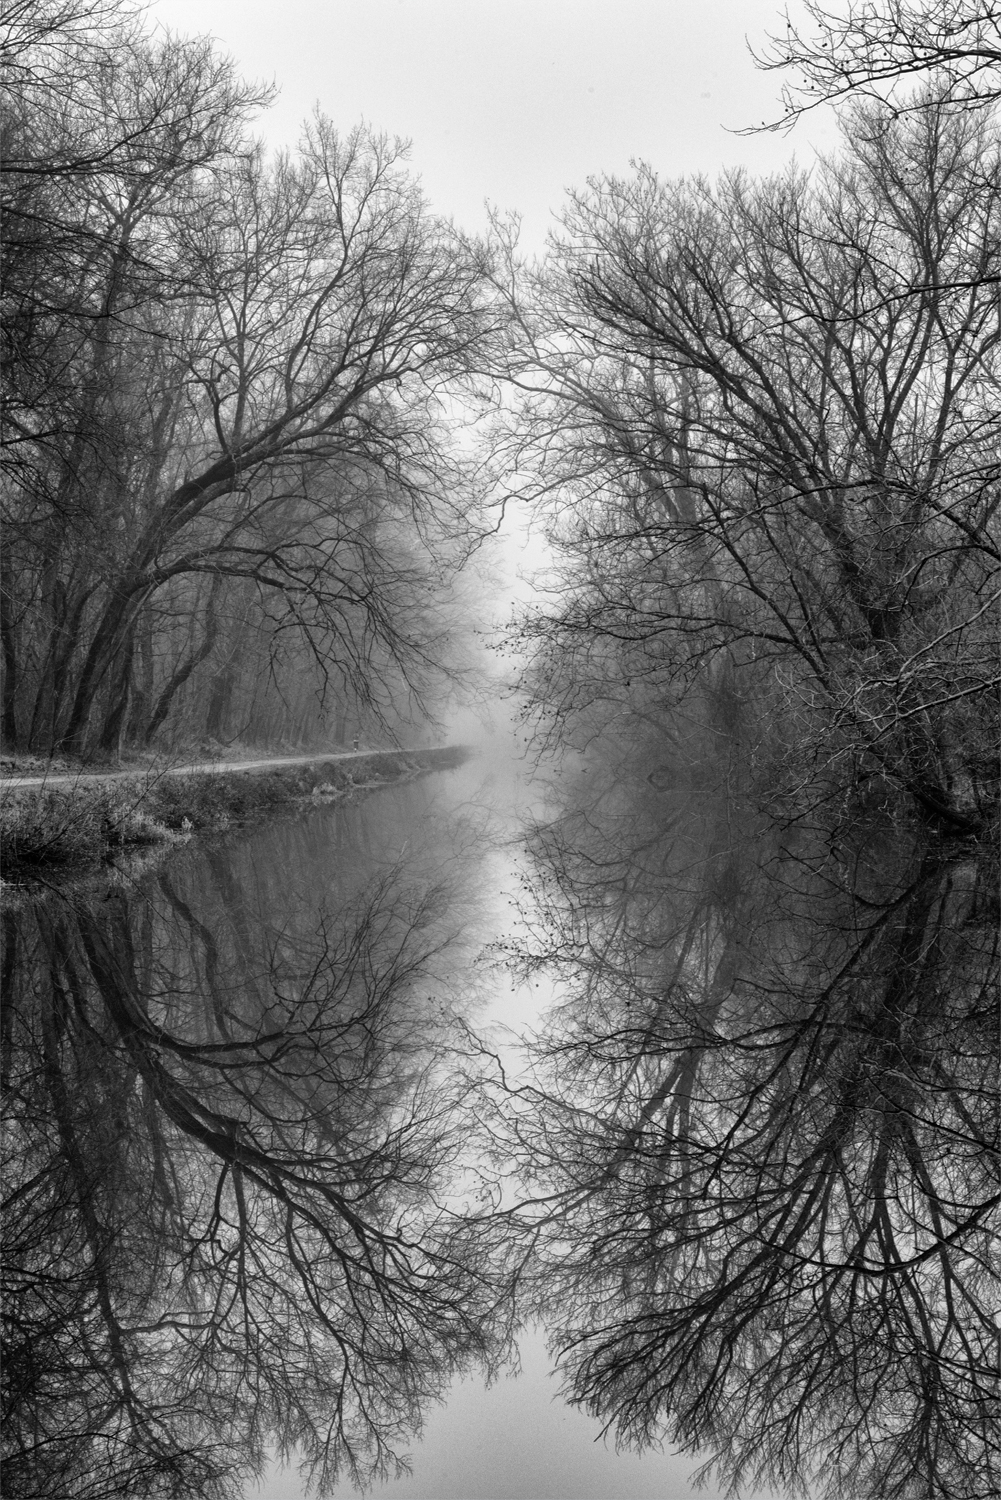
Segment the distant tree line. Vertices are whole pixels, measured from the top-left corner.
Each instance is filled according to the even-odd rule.
[[[429,210],[403,164],[404,148],[360,127],[343,138],[321,117],[305,125],[298,152],[269,156],[249,133],[249,119],[268,101],[205,42],[150,35],[122,5],[46,0],[9,9],[1,60],[9,95],[4,117],[4,244],[3,643],[5,744],[17,750],[109,754],[177,732],[221,738],[316,734],[324,710],[335,730],[419,711],[455,660],[453,579],[482,536],[480,497],[449,432],[467,375],[479,360],[490,322],[478,255]]]

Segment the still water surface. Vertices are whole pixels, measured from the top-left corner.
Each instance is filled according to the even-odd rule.
[[[197,841],[148,867],[23,897],[6,912],[5,1074],[12,1117],[7,1248],[18,1300],[8,1370],[21,1391],[18,1441],[25,1477],[51,1474],[50,1494],[96,1495],[112,1476],[129,1494],[157,1478],[191,1494],[246,1463],[269,1460],[259,1500],[292,1500],[306,1492],[294,1469],[273,1462],[276,1442],[308,1462],[342,1500],[367,1481],[391,1497],[687,1497],[691,1458],[615,1453],[596,1420],[560,1402],[539,1330],[520,1331],[523,1375],[508,1379],[518,1316],[551,1317],[611,1385],[646,1369],[671,1301],[672,1260],[692,1253],[685,1296],[719,1299],[719,1271],[737,1252],[722,1242],[737,1215],[713,1215],[713,1177],[690,1193],[700,1165],[677,1121],[703,1110],[701,1147],[726,1125],[730,1155],[711,1171],[765,1172],[744,1214],[757,1214],[754,1270],[769,1244],[765,1192],[802,1215],[822,1191],[825,1246],[860,1223],[873,1172],[912,1173],[927,1204],[894,1230],[884,1187],[873,1233],[891,1241],[896,1284],[864,1314],[877,1339],[901,1338],[893,1317],[943,1317],[930,1338],[963,1342],[950,1367],[976,1400],[990,1356],[987,1276],[978,1238],[992,1190],[981,1145],[993,1048],[979,994],[988,968],[968,859],[928,865],[888,903],[892,955],[919,944],[925,985],[867,1005],[850,1023],[893,1051],[899,1088],[862,1100],[859,1064],[830,1121],[824,1112],[846,1024],[824,1031],[834,986],[816,983],[819,929],[804,928],[806,905],[830,899],[824,880],[808,890],[788,844],[773,847],[757,825],[743,838],[725,799],[670,801],[644,773],[650,802],[614,819],[616,856],[598,843],[598,802],[549,804],[509,772],[476,760],[460,770]],[[812,1345],[818,1314],[771,1346],[768,1326],[754,1330],[751,1356],[738,1340],[752,1304],[721,1337],[731,1357],[826,1371],[830,1343]],[[552,876],[523,908],[551,961],[512,978],[497,945],[530,946],[517,905],[525,877],[514,840],[526,817],[540,819],[536,864]],[[867,994],[883,983],[863,921],[826,915],[825,976],[865,957]],[[536,1053],[551,1082],[541,1092],[503,1028],[534,1028],[555,999],[557,1023]],[[926,992],[931,960],[952,963],[954,1006],[947,1047]],[[516,1198],[503,1172],[517,1161],[524,1192],[560,1202],[560,1217],[497,1215]],[[943,1201],[970,1248],[925,1271]],[[770,1305],[775,1269],[752,1305],[798,1317],[800,1287]],[[917,1162],[898,1117],[904,1095],[926,1161]],[[872,1256],[859,1287],[891,1284]],[[738,1133],[760,1108],[764,1124],[749,1146]],[[841,1338],[857,1337],[851,1312],[838,1311]],[[531,1294],[515,1311],[510,1292],[520,1276]],[[381,1481],[409,1453],[414,1474]],[[573,901],[554,894],[572,876]]]
[[[283,1439],[318,1465],[345,1496],[395,1454],[414,1453],[414,1476],[387,1483],[386,1495],[634,1495],[687,1493],[679,1464],[621,1457],[594,1442],[599,1426],[555,1402],[540,1333],[523,1337],[525,1373],[485,1391],[482,1371],[511,1357],[509,1315],[491,1277],[503,1269],[492,1237],[455,1217],[478,1192],[466,1160],[478,1123],[463,1082],[463,1022],[524,1022],[541,1001],[537,983],[516,989],[482,953],[510,928],[516,877],[509,843],[514,825],[512,782],[475,762],[462,770],[197,841],[152,866],[26,896],[7,911],[6,1061],[13,1115],[15,1206],[7,1253],[20,1267],[14,1353],[25,1387],[24,1473],[48,1469],[54,1493],[166,1479],[194,1488]],[[271,1462],[262,1498],[305,1493],[294,1469]],[[428,1414],[427,1442],[414,1448],[412,1430]]]

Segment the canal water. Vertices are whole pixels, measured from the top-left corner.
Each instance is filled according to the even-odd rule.
[[[196,840],[146,865],[14,894],[5,911],[3,1070],[9,1110],[6,1258],[14,1268],[9,1371],[24,1474],[52,1473],[54,1493],[169,1483],[185,1494],[260,1461],[267,1477],[244,1482],[247,1500],[296,1500],[307,1492],[296,1465],[305,1460],[339,1500],[361,1491],[438,1500],[716,1496],[691,1484],[692,1457],[616,1450],[599,1417],[564,1404],[546,1352],[546,1323],[585,1360],[576,1371],[638,1412],[657,1361],[678,1285],[727,1359],[766,1373],[741,1399],[777,1401],[792,1368],[829,1382],[832,1338],[855,1338],[854,1307],[875,1287],[865,1324],[877,1333],[854,1379],[884,1382],[913,1356],[900,1331],[921,1314],[960,1383],[990,1368],[984,1166],[996,1042],[982,985],[994,957],[977,911],[977,877],[965,855],[897,867],[884,854],[847,912],[809,836],[773,837],[716,789],[670,786],[646,768],[626,802],[615,778],[596,792],[586,763],[532,783],[508,759],[481,757],[456,770]],[[733,1323],[720,1336],[706,1311],[732,1259]],[[944,1211],[951,1214],[951,1247],[927,1268]],[[869,1248],[863,1219],[869,1203],[888,1269]],[[531,1069],[518,1037],[537,1032]],[[533,826],[533,880],[521,845]],[[851,1010],[837,995],[851,970]]]
[[[505,1269],[491,1233],[461,1230],[462,1216],[486,1206],[490,1175],[481,1156],[471,1026],[513,1058],[512,1031],[533,1019],[549,992],[539,979],[516,985],[496,948],[517,930],[517,819],[543,806],[510,765],[475,759],[461,769],[199,839],[152,863],[16,895],[5,911],[5,1072],[12,1117],[8,1254],[16,1264],[18,1311],[11,1358],[24,1382],[25,1447],[37,1471],[43,1445],[53,1479],[89,1469],[137,1487],[157,1471],[194,1484],[255,1454],[270,1455],[260,1500],[305,1494],[294,1464],[275,1458],[276,1429],[292,1453],[326,1461],[338,1497],[407,1454],[414,1472],[375,1489],[387,1495],[626,1495],[687,1493],[684,1464],[622,1456],[596,1441],[600,1426],[559,1402],[539,1331],[522,1331],[520,1377],[513,1379],[510,1313],[497,1292]]]

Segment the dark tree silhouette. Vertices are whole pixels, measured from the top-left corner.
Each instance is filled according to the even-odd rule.
[[[916,95],[901,94],[899,86],[923,81],[932,74],[942,99],[951,107],[963,110],[993,105],[1001,96],[1001,9],[991,0],[851,0],[835,9],[819,0],[805,0],[807,25],[793,25],[786,13],[786,31],[771,39],[771,49],[755,56],[759,66],[769,70],[791,70],[797,77],[782,89],[783,116],[765,129],[789,128],[805,111],[861,93],[890,99],[897,109],[916,108]]]
[[[4,161],[7,220],[6,546],[3,604],[5,734],[11,748],[114,754],[124,742],[150,740],[187,697],[189,720],[204,720],[232,629],[247,633],[277,677],[293,657],[316,701],[329,692],[386,719],[387,698],[422,704],[432,683],[449,678],[453,578],[484,532],[474,466],[456,449],[440,392],[448,385],[453,416],[490,332],[479,253],[431,212],[404,166],[406,147],[360,128],[341,138],[323,118],[306,124],[297,154],[272,160],[246,134],[246,117],[267,95],[243,83],[207,43],[151,37],[123,18],[80,32],[65,6],[42,37],[29,26],[6,63],[19,79]],[[191,713],[193,680],[203,686],[201,713]]]
[[[646,167],[632,179],[598,182],[567,211],[565,236],[512,311],[512,375],[530,392],[514,421],[508,447],[541,503],[556,556],[551,605],[525,617],[522,636],[535,657],[533,693],[556,733],[590,698],[628,699],[629,681],[695,685],[702,675],[744,674],[748,690],[771,692],[776,713],[793,737],[800,782],[812,764],[821,798],[830,773],[841,786],[896,784],[929,823],[956,833],[984,834],[994,815],[993,722],[998,676],[992,638],[999,563],[998,323],[991,277],[998,269],[998,140],[984,116],[957,116],[932,104],[897,121],[882,107],[858,110],[846,128],[846,153],[807,182],[794,174],[755,184],[739,174],[718,183],[664,184]]]

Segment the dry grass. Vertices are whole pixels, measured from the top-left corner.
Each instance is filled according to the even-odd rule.
[[[5,867],[29,864],[63,864],[101,858],[125,846],[166,842],[174,836],[170,828],[158,819],[149,805],[143,780],[132,777],[116,782],[80,782],[71,787],[7,790],[0,802],[0,849]]]
[[[190,775],[139,773],[115,781],[83,777],[70,786],[0,789],[0,856],[6,873],[47,866],[87,864],[107,860],[123,849],[175,841],[182,835],[208,829],[222,829],[274,809],[318,796],[337,797],[358,790],[461,764],[469,752],[458,746],[442,750],[406,752],[375,752],[343,762],[311,763],[252,772],[199,773]]]

